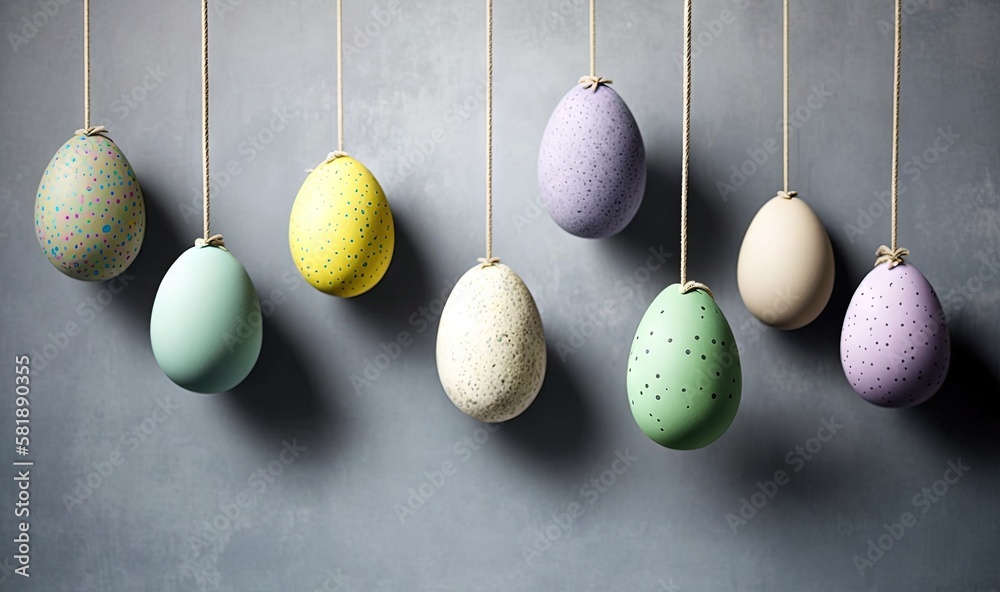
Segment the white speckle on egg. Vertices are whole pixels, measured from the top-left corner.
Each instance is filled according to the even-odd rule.
[[[521,278],[507,266],[499,263],[489,266],[476,266],[464,274],[449,297],[442,312],[437,336],[436,353],[438,371],[442,386],[450,399],[461,411],[483,422],[502,422],[518,416],[533,402],[542,385],[546,369],[546,349],[541,319],[532,296]]]

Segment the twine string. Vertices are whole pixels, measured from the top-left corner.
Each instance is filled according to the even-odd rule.
[[[202,7],[201,21],[202,29],[201,49],[202,65],[202,156],[203,172],[202,179],[203,201],[203,237],[195,240],[195,247],[211,246],[216,247],[224,247],[224,242],[221,234],[211,235],[210,230],[210,171],[209,138],[209,65],[208,42],[208,28],[209,4],[208,0],[202,0]]]
[[[498,263],[499,259],[493,256],[493,196],[492,191],[493,169],[493,144],[492,140],[493,126],[493,0],[486,0],[486,27],[487,31],[486,56],[486,192],[486,257],[478,259],[482,268]]]
[[[600,86],[613,83],[612,80],[603,78],[596,75],[596,11],[595,0],[590,0],[589,42],[590,60],[590,69],[589,74],[581,77],[578,81],[585,89],[589,89],[596,93]]]
[[[897,200],[898,196],[899,140],[900,95],[901,81],[901,36],[902,0],[895,0],[895,35],[894,58],[894,86],[892,124],[893,131],[892,150],[891,225],[891,247],[894,252],[898,247],[897,238],[897,215],[898,211]]]
[[[894,80],[893,85],[892,142],[891,202],[891,247],[882,244],[876,251],[877,257],[875,267],[886,262],[892,268],[904,262],[903,258],[909,255],[908,249],[898,246],[898,225],[899,163],[899,130],[901,79],[901,40],[902,0],[895,0]]]
[[[789,0],[783,0],[783,7],[783,191],[779,192],[778,196],[788,199],[795,197],[796,193],[789,190],[789,88],[789,36]]]
[[[337,46],[336,51],[337,87],[337,128],[338,148],[336,152],[343,153],[344,146],[343,135],[343,63],[342,50],[343,46],[342,23],[342,0],[337,0],[336,7]]]
[[[682,294],[697,289],[703,290],[714,298],[710,289],[704,284],[694,281],[687,281],[687,241],[689,178],[691,107],[692,39],[693,30],[692,21],[692,0],[685,0],[684,7],[684,49],[685,59],[683,73],[683,126],[681,212],[681,238],[680,281]]]
[[[90,57],[90,0],[84,0],[83,5],[83,43],[84,65],[84,123],[83,130],[93,130],[90,124],[91,120],[91,87],[90,78],[91,74]],[[84,131],[82,135],[93,136],[95,132],[90,132]],[[78,129],[77,134],[82,134]]]
[[[596,0],[590,0],[589,7],[589,45],[590,69],[589,73],[591,78],[596,78],[596,8],[595,4]]]

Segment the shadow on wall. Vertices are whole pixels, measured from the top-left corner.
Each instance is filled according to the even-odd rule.
[[[804,356],[810,359],[824,362],[835,360],[839,368],[841,331],[848,306],[858,283],[850,281],[854,274],[846,266],[848,254],[838,237],[828,233],[833,249],[835,261],[835,283],[828,303],[820,315],[810,324],[797,330],[787,331],[771,328],[765,329],[780,336],[776,344],[781,349],[770,354],[790,354],[797,357]]]
[[[347,438],[345,421],[337,403],[343,395],[339,393],[321,391],[304,361],[297,340],[291,339],[284,329],[271,318],[265,318],[262,349],[256,365],[245,381],[224,395],[226,403],[232,405],[262,437],[273,441],[277,446],[284,440],[297,439],[311,450],[307,458],[314,460],[321,458]]]
[[[611,245],[625,244],[628,252],[625,264],[633,266],[643,259],[649,248],[663,245],[666,251],[675,255],[669,264],[679,271],[680,257],[680,194],[681,190],[680,157],[676,158],[677,166],[663,164],[664,156],[657,160],[650,158],[647,162],[647,183],[642,205],[631,223],[619,234],[609,239]],[[720,280],[735,260],[723,257],[722,253],[738,252],[739,243],[734,241],[728,220],[722,217],[722,210],[707,197],[711,192],[706,193],[692,175],[689,182],[688,216],[688,279],[700,281],[711,286],[710,279]],[[680,280],[672,272],[670,284]],[[669,158],[674,161],[674,155],[670,153]]]
[[[599,421],[578,385],[570,375],[567,368],[560,360],[558,354],[550,345],[547,351],[547,365],[545,381],[535,401],[522,415],[509,421],[495,436],[512,448],[528,462],[535,464],[547,474],[554,473],[561,475],[577,474],[574,470],[580,467],[587,457],[588,451],[605,449],[606,435],[602,429],[603,422]]]
[[[142,188],[146,211],[146,230],[142,247],[136,259],[120,278],[128,277],[128,283],[116,298],[120,298],[128,314],[132,315],[145,331],[145,342],[148,350],[149,346],[148,331],[153,302],[161,281],[169,268],[181,254],[194,244],[194,239],[201,236],[200,222],[192,227],[186,235],[179,229],[170,224],[170,216],[166,215],[165,204],[161,196],[170,192],[161,192],[158,183],[148,178],[144,178]],[[112,282],[97,283],[92,289],[96,292],[104,289],[105,285]]]
[[[917,419],[914,423],[921,428],[931,432],[957,454],[961,454],[981,464],[986,463],[995,467],[1000,465],[1000,459],[996,454],[1000,440],[1000,381],[993,373],[986,359],[980,356],[973,345],[975,341],[968,336],[952,332],[951,337],[951,364],[947,378],[938,393],[925,403],[910,410],[901,411]]]
[[[393,257],[385,274],[376,286],[367,292],[350,299],[332,297],[334,314],[352,314],[356,311],[377,328],[385,339],[395,339],[399,331],[412,331],[408,321],[409,317],[441,294],[435,294],[428,277],[429,272],[422,258],[419,246],[413,235],[408,222],[399,212],[393,212],[395,233]]]

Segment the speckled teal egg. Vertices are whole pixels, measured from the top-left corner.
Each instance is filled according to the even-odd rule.
[[[247,377],[255,365],[262,345],[263,323],[260,305],[251,278],[235,256],[225,249],[212,246],[190,248],[182,254],[168,270],[158,289],[151,312],[150,335],[154,357],[168,378],[185,389],[201,393],[218,393],[232,389]]]
[[[660,293],[643,316],[632,342],[628,363],[627,392],[633,416],[644,434],[665,447],[682,450],[701,448],[718,439],[728,428],[736,415],[741,397],[742,378],[738,348],[728,322],[712,297],[700,289],[681,294],[681,284],[673,284]]]
[[[145,227],[145,209],[143,197],[130,163],[110,138],[100,135],[78,135],[66,141],[56,153],[45,170],[36,195],[35,208],[35,223],[36,235],[43,252],[56,269],[69,276],[80,280],[103,281],[119,276],[135,259],[143,242]]]

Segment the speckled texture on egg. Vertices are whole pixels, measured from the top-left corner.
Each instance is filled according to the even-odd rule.
[[[532,403],[542,386],[546,369],[546,347],[541,320],[533,298],[521,278],[506,265],[498,263],[487,267],[476,266],[462,276],[449,297],[442,312],[437,336],[436,353],[437,367],[442,386],[450,399],[464,413],[484,422],[502,422],[518,416]]]
[[[596,92],[577,85],[564,96],[550,117],[542,138],[538,161],[538,175],[541,202],[555,222],[566,231],[583,238],[602,238],[616,234],[625,228],[633,218],[641,205],[646,183],[645,149],[639,129],[629,109],[616,92],[606,85],[600,85]]]
[[[783,330],[791,330],[801,328],[816,319],[826,307],[833,290],[835,275],[834,255],[829,237],[822,223],[806,202],[797,197],[790,198],[774,197],[765,204],[754,217],[745,234],[738,257],[737,270],[738,287],[745,306],[758,319],[767,324]]]
[[[111,139],[101,135],[79,135],[67,140],[56,153],[44,171],[35,199],[35,223],[36,235],[43,252],[57,269],[66,275],[80,280],[101,281],[111,279],[122,273],[135,259],[142,245],[145,229],[145,204],[136,177],[128,161]]]
[[[870,403],[888,407],[907,407],[917,405],[932,397],[944,382],[950,364],[950,337],[943,308],[932,286],[912,264],[904,263],[891,268],[885,263],[877,266],[868,273],[854,294],[845,316],[840,345],[843,370],[855,391]]]
[[[375,177],[363,164],[347,155],[318,166],[306,179],[299,191],[292,208],[289,226],[289,241],[292,257],[301,274],[312,285],[323,292],[342,297],[353,297],[368,291],[381,280],[389,266],[394,248],[394,223],[387,199]]]
[[[718,439],[728,428],[736,415],[741,397],[742,375],[738,348],[728,322],[712,297],[698,289],[682,295],[679,283],[665,289],[655,298],[642,318],[632,342],[627,371],[627,392],[634,419],[645,434],[657,443],[673,449],[686,450],[703,447]]]

